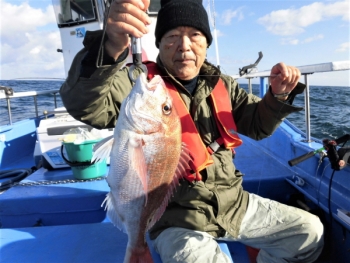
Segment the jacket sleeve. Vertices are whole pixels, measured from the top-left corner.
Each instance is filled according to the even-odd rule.
[[[262,99],[252,94],[248,94],[244,89],[240,88],[238,84],[235,80],[231,79],[229,85],[229,89],[231,93],[231,100],[234,118],[237,128],[238,133],[245,135],[256,140],[260,140],[269,136],[273,133],[284,119],[287,116],[291,113],[302,110],[302,108],[291,105],[291,103],[297,93],[301,93],[305,88],[303,84],[299,83],[294,92],[288,100],[287,102],[283,102],[276,99],[269,90],[266,93]]]
[[[128,50],[122,54],[125,58],[119,59],[112,65],[104,65],[98,68],[96,67],[95,62],[97,58],[97,52],[101,38],[101,34],[96,31],[91,33],[88,32],[84,40],[84,47],[75,57],[73,61],[66,80],[60,88],[60,93],[63,103],[67,110],[74,118],[92,126],[96,128],[107,128],[114,127],[119,114],[120,107],[123,100],[130,92],[132,84],[128,76],[128,69],[124,65],[123,59],[127,58]]]

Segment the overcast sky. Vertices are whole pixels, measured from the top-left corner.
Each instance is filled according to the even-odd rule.
[[[258,70],[268,70],[276,63],[282,61],[288,64],[298,66],[337,61],[350,60],[350,31],[349,27],[350,17],[350,0],[334,1],[311,1],[307,0],[299,1],[293,0],[273,1],[257,0],[253,1],[215,0],[215,24],[218,31],[218,40],[220,65],[224,73],[232,75],[238,74],[238,69],[248,64],[254,63],[258,56],[258,52],[262,50],[264,57],[258,66]],[[0,0],[1,38],[1,65],[0,79],[31,78],[65,78],[62,53],[56,51],[61,45],[59,32],[56,22],[51,0]],[[350,86],[350,71],[323,74],[313,75],[311,85]],[[215,48],[213,44],[208,52],[208,58],[211,62],[216,63]],[[207,5],[208,0],[202,2]]]

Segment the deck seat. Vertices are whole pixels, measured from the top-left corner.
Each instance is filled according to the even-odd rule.
[[[92,263],[109,263],[123,262],[127,240],[127,235],[123,233],[111,223],[95,223],[91,224],[68,225],[54,226],[48,226],[21,228],[4,228],[0,229],[1,243],[0,248],[1,262],[23,262],[30,263],[43,262],[60,263],[64,262],[85,263],[87,262]]]
[[[101,262],[110,263],[123,262],[127,240],[127,235],[118,230],[112,223],[107,222],[103,223],[84,224],[74,225],[48,226],[21,228],[0,228],[1,243],[0,246],[1,262],[24,262],[28,263],[43,262],[59,263],[63,262],[86,263],[86,262],[97,263]],[[231,258],[232,262],[249,263],[249,258],[244,246],[237,242],[220,242],[219,244],[222,250]],[[153,250],[151,252],[155,263],[161,263],[159,255]]]

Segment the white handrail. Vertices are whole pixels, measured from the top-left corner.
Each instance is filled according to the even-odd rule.
[[[296,67],[300,70],[301,74],[306,74],[317,73],[328,72],[337,71],[350,70],[350,60],[346,60],[348,61],[342,61],[332,62],[317,64],[302,66],[300,66]],[[235,79],[249,78],[262,77],[269,77],[270,75],[270,71],[268,70],[264,70],[266,71],[254,72],[241,76],[239,75],[233,75],[231,76]]]
[[[7,99],[25,97],[35,96],[40,95],[51,94],[55,93],[54,94],[59,92],[59,90],[46,90],[44,91],[36,91],[18,92],[14,92],[13,95],[8,95],[0,91],[0,99]]]
[[[306,96],[308,93],[309,87],[307,75],[315,73],[328,72],[337,71],[350,70],[350,60],[347,61],[341,61],[324,63],[311,65],[301,66],[298,67],[301,72],[301,74],[305,76],[306,91],[305,92]],[[6,99],[7,101],[8,112],[10,125],[12,125],[12,115],[11,111],[10,100],[13,98],[28,97],[32,96],[34,98],[34,102],[36,113],[36,117],[38,117],[38,112],[37,99],[36,101],[38,95],[53,94],[54,98],[55,108],[57,108],[56,95],[60,90],[47,90],[43,91],[36,91],[18,92],[14,92],[13,95],[8,95],[0,91],[0,99]],[[258,77],[262,79],[270,76],[270,71],[263,71],[259,72],[253,72],[242,76],[238,75],[231,76],[236,79],[248,79],[249,83],[249,89],[251,92],[251,78],[255,78]],[[310,128],[310,105],[308,96],[305,97],[305,107],[306,141],[311,141]],[[260,81],[260,85],[264,85],[265,81]],[[265,87],[260,87],[260,91],[265,90]]]
[[[311,65],[301,66],[297,67],[300,71],[303,76],[304,74],[304,80],[306,87],[304,93],[305,114],[306,142],[311,142],[311,126],[310,109],[309,92],[309,88],[308,75],[315,73],[350,70],[350,60],[345,61],[341,61],[324,63]],[[248,79],[248,89],[250,94],[252,92],[252,88],[251,79],[258,77],[260,78],[260,90],[266,92],[265,83],[264,79],[270,77],[270,71],[263,71],[259,72],[253,72],[242,76],[238,75],[231,76],[236,79]],[[261,92],[260,96],[262,97],[265,93]]]
[[[57,109],[57,105],[56,94],[59,93],[59,90],[46,90],[44,91],[35,91],[19,92],[15,92],[11,95],[6,94],[4,91],[0,91],[0,99],[6,99],[7,103],[7,108],[9,119],[9,124],[12,125],[12,120],[11,103],[11,99],[15,98],[28,97],[33,97],[34,99],[34,103],[36,115],[37,118],[39,115],[38,113],[37,96],[41,95],[52,94],[54,95],[54,104]]]

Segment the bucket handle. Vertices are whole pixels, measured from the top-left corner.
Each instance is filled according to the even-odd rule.
[[[65,162],[72,167],[79,166],[90,166],[94,164],[95,162],[96,161],[92,162],[90,161],[82,162],[72,162],[67,159],[64,155],[63,150],[64,145],[62,143],[61,148],[61,155]]]

